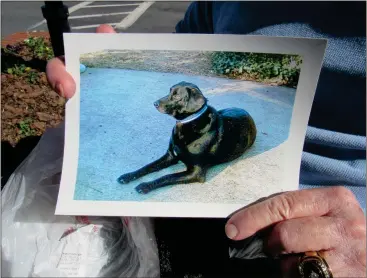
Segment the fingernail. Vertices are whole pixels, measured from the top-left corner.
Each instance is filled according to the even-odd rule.
[[[225,228],[225,232],[228,238],[232,239],[236,237],[238,233],[238,231],[235,225],[231,224],[227,224]]]
[[[56,86],[56,90],[58,94],[62,97],[65,97],[63,87],[61,83],[57,83]]]

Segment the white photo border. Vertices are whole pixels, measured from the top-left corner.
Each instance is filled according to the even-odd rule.
[[[64,38],[66,70],[73,76],[76,84],[76,94],[66,102],[65,125],[65,138],[62,174],[55,215],[62,215],[127,216],[146,217],[178,217],[225,218],[246,204],[214,204],[200,203],[117,201],[95,201],[73,200],[77,177],[79,151],[80,101],[80,63],[79,58],[83,54],[111,49],[118,50],[159,50],[182,51],[215,51],[238,52],[271,53],[300,55],[302,59],[301,70],[292,115],[288,139],[289,145],[292,150],[286,160],[287,175],[285,175],[284,188],[298,189],[301,158],[306,130],[327,44],[327,39],[316,39],[238,35],[169,34],[113,34],[65,33]]]

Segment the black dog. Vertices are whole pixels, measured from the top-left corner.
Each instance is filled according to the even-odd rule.
[[[183,172],[167,175],[150,182],[139,184],[135,189],[140,193],[145,194],[153,190],[167,185],[200,182],[205,182],[207,169],[212,166],[233,160],[241,156],[246,150],[252,146],[256,138],[257,130],[254,121],[247,111],[242,109],[234,108],[217,111],[212,107],[207,105],[207,100],[197,86],[193,84],[185,82],[180,82],[172,87],[168,96],[166,96],[154,103],[155,107],[161,112],[174,117],[177,121],[172,133],[168,149],[165,155],[153,162],[136,171],[122,175],[118,178],[118,182],[125,184],[140,178],[145,175],[164,169],[181,161],[185,164],[187,170]]]

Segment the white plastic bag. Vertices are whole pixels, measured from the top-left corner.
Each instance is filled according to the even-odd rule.
[[[47,130],[34,150],[15,171],[9,179],[2,192],[2,256],[1,271],[2,277],[160,277],[158,252],[151,221],[146,218],[88,217],[58,216],[54,215],[60,179],[63,153],[64,127],[62,125],[56,128]]]

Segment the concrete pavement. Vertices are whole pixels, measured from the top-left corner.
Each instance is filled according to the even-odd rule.
[[[282,187],[285,171],[283,163],[290,148],[285,143],[287,139],[295,94],[295,89],[267,86],[252,82],[179,74],[113,69],[90,68],[81,75],[80,132],[80,144],[78,178],[75,194],[75,199],[91,200],[157,201],[164,202],[236,203],[246,204],[264,196],[281,191],[291,189]],[[183,80],[197,84],[209,100],[209,104],[219,109],[235,106],[246,109],[254,117],[258,130],[256,143],[243,157],[233,162],[215,167],[209,171],[206,183],[169,186],[144,195],[138,194],[134,188],[141,182],[151,180],[166,174],[184,170],[184,166],[180,164],[142,178],[127,185],[120,185],[116,180],[121,174],[135,170],[156,159],[165,153],[175,120],[160,113],[154,108],[153,102],[168,93],[168,88],[174,84]]]

